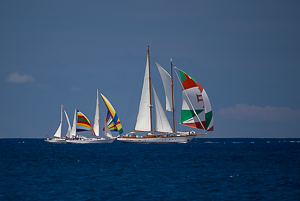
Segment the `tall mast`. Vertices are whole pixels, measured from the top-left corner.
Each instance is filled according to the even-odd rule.
[[[176,133],[175,126],[175,114],[174,99],[174,91],[173,87],[174,89],[173,82],[173,70],[172,59],[170,59],[171,67],[171,81],[172,97],[172,108],[173,124],[173,132]]]
[[[148,59],[149,75],[149,91],[150,97],[149,95],[150,99],[150,120],[151,130],[151,134],[153,134],[152,118],[152,109],[151,94],[151,81],[150,66],[150,58],[149,51],[149,47],[148,45],[147,55]]]

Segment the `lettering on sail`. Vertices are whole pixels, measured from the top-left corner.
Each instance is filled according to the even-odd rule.
[[[203,105],[203,109],[204,107],[204,103],[203,99],[202,94],[198,95],[199,94],[196,94],[197,98],[197,102],[198,102],[202,101]]]

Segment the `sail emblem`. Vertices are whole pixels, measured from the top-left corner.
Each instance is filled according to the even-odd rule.
[[[197,98],[197,102],[198,102],[202,101],[203,103],[203,108],[205,108],[203,98],[201,94],[200,95],[196,94]]]

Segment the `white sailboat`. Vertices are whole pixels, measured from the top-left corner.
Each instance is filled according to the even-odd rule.
[[[155,131],[162,134],[154,134],[153,130],[152,121],[151,85],[149,49],[148,46],[147,61],[141,97],[135,128],[135,132],[147,132],[147,135],[140,136],[133,132],[127,134],[121,137],[117,138],[117,141],[135,143],[187,143],[197,136],[207,134],[205,133],[197,134],[193,131],[185,132],[175,132],[174,103],[173,80],[173,66],[171,60],[171,76],[158,64],[156,63],[163,81],[166,97],[166,111],[172,111],[173,115],[173,130],[168,120],[153,86],[153,90],[156,115],[156,127]],[[207,95],[202,87],[195,79],[178,69],[182,78],[183,100],[180,123],[190,127],[202,129],[206,131],[213,131],[213,121],[211,107]]]
[[[96,106],[94,122],[93,129],[94,135],[97,137],[92,138],[88,138],[84,136],[81,136],[76,134],[77,117],[77,113],[75,108],[75,112],[73,126],[72,132],[70,139],[67,140],[68,143],[84,144],[91,143],[112,143],[116,138],[117,137],[113,137],[105,121],[103,114],[102,113],[104,124],[104,132],[101,136],[100,127],[100,115],[99,96],[99,91],[97,88],[97,95]]]
[[[63,139],[62,136],[62,129],[63,113],[63,105],[61,105],[61,117],[59,126],[56,132],[55,133],[53,138],[48,138],[48,136],[45,140],[46,142],[57,143],[64,143],[66,142],[64,137]]]

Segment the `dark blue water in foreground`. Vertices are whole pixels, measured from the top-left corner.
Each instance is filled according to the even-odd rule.
[[[53,144],[45,142],[41,139],[0,139],[0,200],[135,200],[300,200],[300,139],[197,139],[188,144],[128,144],[117,142],[110,144]]]

